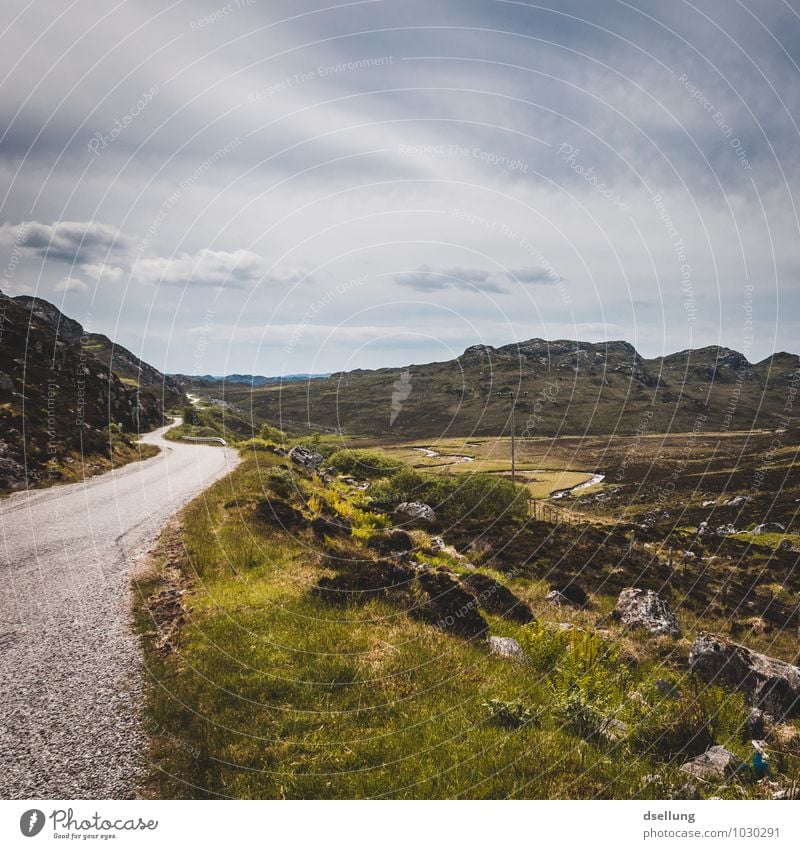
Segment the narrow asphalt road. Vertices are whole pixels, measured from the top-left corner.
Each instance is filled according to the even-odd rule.
[[[0,798],[130,798],[133,794],[144,763],[145,738],[138,718],[143,686],[140,650],[132,628],[130,583],[138,558],[149,550],[168,519],[184,504],[237,464],[237,453],[229,448],[164,441],[164,428],[145,436],[141,441],[161,447],[160,454],[82,483],[20,493],[0,501]]]

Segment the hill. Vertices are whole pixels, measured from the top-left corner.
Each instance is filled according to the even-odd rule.
[[[517,403],[516,433],[528,436],[613,433],[727,431],[783,427],[799,385],[800,357],[780,352],[754,365],[735,350],[714,346],[677,352],[664,357],[645,359],[626,341],[591,343],[577,341],[533,339],[497,348],[483,345],[471,346],[456,360],[397,368],[334,373],[328,377],[281,386],[249,387],[225,384],[224,400],[250,411],[261,420],[289,430],[336,430],[352,434],[408,439],[444,436],[495,435],[509,431],[510,402],[497,397],[497,391],[510,390],[521,395]]]
[[[298,382],[314,379],[329,377],[329,374],[294,374],[279,376],[269,376],[235,373],[222,376],[209,374],[196,376],[181,374],[169,375],[179,386],[188,391],[197,388],[212,388],[220,384],[242,384],[257,387]]]
[[[165,405],[183,401],[182,392],[156,370],[104,336],[86,333],[78,322],[64,315],[51,303],[26,296],[12,299],[0,293],[0,420],[3,434],[0,440],[0,492],[76,478],[140,457],[140,449],[132,444],[130,436],[162,425]]]

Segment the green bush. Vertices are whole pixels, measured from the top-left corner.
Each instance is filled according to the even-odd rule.
[[[286,438],[285,432],[268,424],[263,424],[259,430],[258,437],[259,439],[271,442],[276,444],[281,445],[285,442]]]
[[[516,728],[530,724],[535,721],[537,715],[521,701],[505,701],[497,699],[491,699],[481,704],[489,714],[492,720],[507,728]]]
[[[362,449],[342,449],[335,452],[328,458],[328,462],[339,471],[357,478],[382,478],[396,473],[403,466],[400,462],[382,452]]]

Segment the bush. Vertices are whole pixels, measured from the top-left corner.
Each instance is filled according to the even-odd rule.
[[[280,445],[284,443],[286,439],[286,435],[285,432],[268,424],[263,424],[260,429],[258,435],[259,439],[271,442]]]
[[[521,701],[505,701],[497,699],[491,699],[481,705],[488,711],[492,720],[507,728],[517,728],[531,723],[536,719],[536,715]]]
[[[328,459],[329,463],[342,473],[351,475],[357,478],[382,478],[396,473],[402,467],[401,463],[382,452],[359,449],[342,449],[333,453]]]

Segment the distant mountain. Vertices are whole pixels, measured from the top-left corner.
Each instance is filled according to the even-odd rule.
[[[652,359],[642,358],[628,342],[587,343],[578,341],[533,339],[497,348],[484,345],[472,346],[454,360],[399,368],[342,372],[301,384],[255,387],[225,384],[224,399],[249,410],[260,419],[291,429],[339,429],[352,434],[417,438],[509,434],[510,401],[496,396],[502,389],[519,393],[516,410],[516,433],[528,436],[613,433],[711,432],[783,427],[800,387],[800,357],[780,352],[754,365],[737,351],[714,346],[684,351]]]
[[[104,336],[85,332],[81,325],[44,300],[28,297],[9,298],[0,292],[0,491],[34,485],[47,478],[58,479],[67,469],[66,464],[107,466],[116,448],[131,459],[135,453],[124,434],[135,434],[160,426],[164,420],[165,402],[181,404],[185,399],[179,387],[156,370]],[[117,428],[123,433],[117,438]]]
[[[210,387],[223,383],[242,384],[250,386],[259,387],[284,383],[292,383],[329,377],[331,373],[321,374],[305,374],[301,373],[281,376],[268,376],[244,374],[231,374],[223,376],[205,374],[207,375],[194,376],[179,374],[169,375],[185,390],[194,387]]]

